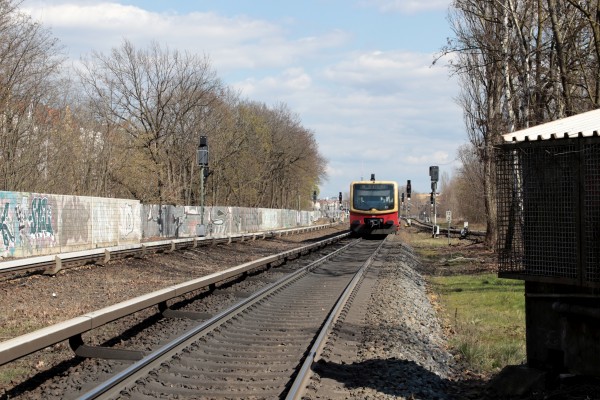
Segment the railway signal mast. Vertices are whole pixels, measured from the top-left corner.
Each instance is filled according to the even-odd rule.
[[[407,225],[409,226],[411,225],[410,216],[410,210],[411,190],[411,180],[407,180],[406,190],[407,204],[406,214],[407,216]]]
[[[209,171],[208,166],[208,153],[209,155],[207,140],[207,136],[200,136],[199,145],[197,151],[197,163],[200,168],[200,225],[197,226],[197,236],[205,236],[204,213],[204,204],[205,192],[204,183],[205,179],[208,175]]]
[[[400,216],[402,216],[402,210],[405,209],[405,194],[403,191],[401,194],[401,203],[400,212]]]
[[[439,166],[430,166],[429,170],[429,174],[431,178],[431,190],[432,188],[431,197],[431,203],[433,207],[434,222],[433,229],[432,237],[435,238],[438,232],[437,221],[436,199],[436,195],[437,183],[439,179]]]

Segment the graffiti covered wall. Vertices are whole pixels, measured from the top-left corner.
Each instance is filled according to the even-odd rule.
[[[56,234],[57,226],[57,219],[53,211],[56,207],[54,200],[42,195],[31,195],[9,192],[0,192],[0,233],[2,237],[0,244],[0,256],[5,257],[24,256],[36,253],[44,254],[45,249],[49,250],[59,245]]]
[[[195,236],[196,229],[196,225],[200,224],[200,207],[177,206],[167,205],[142,205],[141,225],[144,239],[159,238],[168,238],[191,237]]]
[[[135,200],[100,198],[33,193],[0,191],[0,233],[2,237],[0,244],[0,258],[26,257],[133,243],[139,243],[141,237],[140,220],[140,203]]]
[[[144,239],[161,238],[178,238],[193,237],[197,235],[197,225],[204,223],[207,236],[222,237],[233,235],[266,231],[280,229],[287,229],[302,226],[310,226],[321,214],[317,212],[255,208],[213,206],[204,208],[204,218],[201,218],[201,210],[199,206],[142,205],[142,233]]]
[[[205,227],[205,236],[217,237],[292,228],[312,225],[319,216],[320,212],[217,206],[204,208],[204,216],[198,206],[143,205],[137,200],[0,191],[0,258],[15,258],[36,256],[130,244],[138,244],[143,240],[174,238],[185,238],[197,236],[198,227],[202,222]]]

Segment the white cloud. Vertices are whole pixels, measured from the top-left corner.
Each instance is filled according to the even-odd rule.
[[[410,155],[402,159],[406,162],[410,164],[421,164],[432,163],[432,165],[441,164],[446,164],[450,162],[454,157],[451,158],[447,151],[435,151],[432,153],[426,153],[418,155]]]
[[[222,71],[232,71],[247,68],[282,68],[318,53],[325,49],[338,46],[348,41],[348,34],[335,28],[319,37],[309,36],[292,39],[286,37],[285,26],[262,19],[255,19],[244,16],[227,17],[213,12],[194,12],[186,14],[152,12],[138,7],[124,5],[112,2],[87,2],[51,4],[30,0],[22,10],[51,28],[62,39],[74,58],[92,51],[108,52],[111,48],[120,46],[124,37],[141,47],[153,40],[161,44],[167,44],[172,48],[194,52],[200,54],[209,54],[217,70]]]
[[[290,33],[290,25],[298,21],[251,18],[247,16],[227,16],[215,12],[161,13],[110,2],[86,1],[70,2],[26,0],[27,10],[35,18],[39,18],[70,48],[73,59],[93,50],[105,53],[119,46],[125,37],[138,47],[143,47],[152,40],[178,50],[207,55],[221,78],[226,77],[226,83],[241,91],[242,96],[272,105],[285,101],[293,112],[298,113],[304,125],[314,131],[321,153],[330,161],[327,170],[330,180],[323,188],[325,195],[337,195],[337,191],[346,191],[350,181],[376,174],[378,178],[404,181],[411,178],[416,191],[421,175],[425,191],[428,184],[428,166],[438,164],[444,169],[452,167],[455,150],[463,141],[461,113],[452,99],[457,93],[457,83],[448,77],[448,71],[439,65],[431,66],[433,54],[397,50],[383,51],[376,48],[358,48],[351,33],[333,27],[315,33],[309,29],[294,38]],[[386,12],[413,13],[447,7],[450,0],[406,1],[364,0],[371,6]]]
[[[412,178],[416,190],[427,190],[428,165],[440,165],[442,170],[450,172],[457,166],[454,160],[456,147],[463,142],[461,113],[453,100],[457,87],[455,82],[448,78],[447,70],[439,66],[431,67],[432,54],[393,52],[371,52],[347,54],[346,58],[333,65],[327,66],[320,78],[327,80],[317,85],[322,90],[318,95],[310,94],[311,120],[316,119],[314,129],[317,133],[321,149],[331,160],[328,172],[330,180],[329,186],[343,187],[348,182],[375,174],[382,179],[390,179],[402,182]]]
[[[265,78],[261,80],[245,81],[237,85],[248,97],[261,99],[276,98],[291,105],[291,109],[299,112],[305,124],[315,132],[321,152],[330,160],[328,172],[330,182],[327,186],[339,186],[373,172],[384,177],[393,174],[390,179],[404,180],[412,169],[426,171],[427,166],[436,164],[447,165],[452,163],[456,146],[462,143],[462,122],[459,109],[452,99],[456,86],[447,76],[447,70],[439,66],[429,67],[433,55],[402,52],[352,52],[336,63],[323,66],[321,72],[292,68],[278,75]],[[295,77],[310,79],[311,84],[290,90]],[[397,164],[403,164],[402,170],[398,169]]]
[[[304,91],[310,88],[312,83],[312,78],[305,72],[303,68],[298,67],[294,67],[283,70],[279,75],[268,76],[262,79],[249,78],[241,82],[236,83],[232,86],[241,91],[244,96],[251,98],[255,96],[261,97],[275,94],[282,95]]]
[[[445,10],[449,7],[451,0],[361,0],[359,4],[370,7],[374,7],[378,9],[382,12],[399,12],[405,14],[414,14],[426,11]]]
[[[263,20],[254,20],[243,17],[226,18],[210,12],[196,12],[182,15],[175,13],[158,13],[145,10],[135,6],[124,5],[113,2],[92,2],[62,3],[51,5],[30,1],[22,10],[52,26],[59,29],[81,28],[94,31],[105,31],[112,35],[119,33],[123,35],[137,33],[142,33],[147,36],[154,36],[165,35],[169,38],[173,36],[187,36],[196,40],[205,37],[209,37],[213,40],[221,41],[241,42],[278,34],[278,27]]]
[[[420,93],[419,89],[425,83],[429,83],[433,80],[442,85],[429,89],[446,89],[450,86],[447,80],[447,70],[438,66],[432,66],[433,55],[427,53],[421,54],[412,52],[394,51],[385,52],[377,51],[374,52],[355,54],[343,61],[329,67],[325,72],[326,77],[340,85],[346,86],[350,85],[359,87],[368,92],[372,92],[378,94],[396,92],[407,92]]]

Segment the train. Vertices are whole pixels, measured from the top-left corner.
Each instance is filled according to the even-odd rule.
[[[399,203],[398,186],[397,182],[391,181],[376,181],[373,173],[369,181],[355,181],[350,183],[350,199],[349,216],[350,228],[353,234],[359,236],[384,235],[396,233],[400,227],[399,222]]]

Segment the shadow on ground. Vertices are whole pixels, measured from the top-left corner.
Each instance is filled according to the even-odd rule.
[[[509,366],[490,381],[477,375],[463,372],[461,377],[454,379],[444,378],[422,367],[415,362],[393,358],[391,359],[378,359],[348,364],[341,364],[320,360],[312,368],[320,377],[335,380],[348,389],[353,391],[352,396],[358,398],[363,388],[373,389],[380,393],[398,398],[429,400],[566,400],[600,400],[600,379],[591,377],[571,376],[545,382],[543,389],[523,382],[531,377],[531,373],[517,373],[523,366]],[[523,388],[528,386],[531,390],[518,394],[507,394],[506,391],[513,391],[515,384]],[[502,378],[506,369],[510,371],[512,383]]]
[[[391,359],[378,359],[348,364],[339,364],[322,360],[313,365],[313,370],[321,377],[335,380],[350,390],[364,388],[369,388],[390,396],[401,398],[430,400],[437,399],[480,399],[485,386],[485,382],[475,380],[468,382],[457,382],[450,379],[446,379],[422,367],[415,362],[393,358]]]

